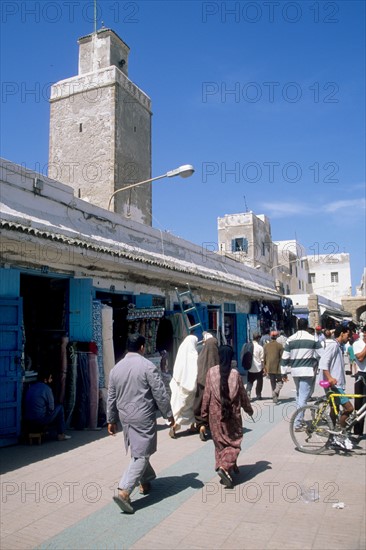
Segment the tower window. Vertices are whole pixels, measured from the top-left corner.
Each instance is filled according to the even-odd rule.
[[[136,130],[137,130],[135,125],[134,127],[134,131],[136,134]]]
[[[312,284],[316,282],[316,277],[315,273],[309,273],[308,276],[308,280],[309,284]]]
[[[79,123],[79,131],[81,134],[82,130],[82,123]]]
[[[245,238],[234,238],[236,239],[232,239],[232,252],[243,252],[247,253],[248,251],[248,240]]]
[[[339,282],[338,277],[338,272],[331,272],[331,283],[337,283]]]

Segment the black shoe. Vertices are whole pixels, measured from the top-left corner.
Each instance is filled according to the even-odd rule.
[[[151,486],[150,482],[146,482],[144,483],[140,483],[139,488],[139,492],[141,495],[145,495],[149,494],[151,490]]]
[[[232,489],[233,487],[233,481],[231,477],[223,468],[219,467],[217,471],[217,472],[223,483],[226,487]]]

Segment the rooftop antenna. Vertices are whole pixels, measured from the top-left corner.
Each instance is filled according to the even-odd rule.
[[[245,206],[245,211],[248,212],[249,212],[247,204],[245,195],[243,195]]]

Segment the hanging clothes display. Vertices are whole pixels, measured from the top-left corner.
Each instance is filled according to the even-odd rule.
[[[98,415],[99,393],[99,383],[98,360],[97,362],[98,352],[97,345],[92,341],[89,346],[90,351],[88,355],[89,379],[89,417],[88,428],[93,430],[97,429],[98,423]]]
[[[61,349],[60,347],[61,355],[60,375],[59,378],[59,403],[62,404],[64,403],[66,389],[67,367],[68,362],[67,359],[67,346],[69,342],[69,338],[66,336],[61,337]]]
[[[102,303],[98,300],[94,300],[92,306],[92,340],[96,343],[98,350],[98,354],[97,358],[99,379],[99,387],[104,387],[105,382],[104,379],[103,356],[103,345],[102,322]]]
[[[76,392],[75,406],[72,415],[71,426],[78,430],[81,430],[87,428],[89,421],[90,397],[90,393],[89,389],[90,385],[89,368],[89,356],[88,352],[80,351],[76,351],[77,359],[77,369]]]
[[[173,341],[171,351],[169,351],[169,365],[171,365],[171,370],[172,370],[179,347],[185,338],[189,334],[185,325],[182,314],[177,312],[172,315],[166,318],[171,322],[173,333]]]
[[[115,359],[113,339],[113,308],[104,304],[103,303],[102,310],[102,337],[103,345],[102,344],[103,361],[104,385],[99,387],[109,388],[108,387],[110,370],[114,367],[115,363]]]
[[[98,353],[97,345],[93,342],[72,342],[67,347],[67,371],[65,383],[64,402],[65,419],[67,428],[74,428],[79,430],[86,429],[97,429],[98,425],[99,397],[99,377],[97,357]]]
[[[281,300],[282,311],[284,327],[286,334],[291,334],[292,330],[292,323],[293,309],[293,304],[292,299],[287,297],[283,297]]]
[[[76,343],[70,343],[67,347],[67,352],[68,356],[67,361],[67,371],[65,389],[64,409],[66,426],[69,428],[71,424],[72,414],[75,406],[76,396],[77,367]]]
[[[128,326],[128,334],[132,334],[137,332],[144,336],[146,341],[145,344],[145,355],[148,356],[153,354],[156,352],[157,334],[160,321],[164,315],[165,309],[162,307],[158,307],[140,308],[130,307],[126,318],[129,323]]]

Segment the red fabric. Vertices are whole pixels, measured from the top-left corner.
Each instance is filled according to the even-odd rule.
[[[89,350],[90,352],[95,354],[98,355],[98,348],[96,343],[94,342],[89,342]]]
[[[221,467],[229,473],[235,464],[241,449],[241,443],[243,436],[241,411],[241,407],[249,414],[253,412],[249,399],[243,385],[239,372],[234,369],[231,370],[228,381],[233,414],[228,423],[221,420],[220,377],[219,365],[208,370],[202,404],[202,408],[201,413],[203,418],[208,418],[210,429],[215,447],[215,469]]]

